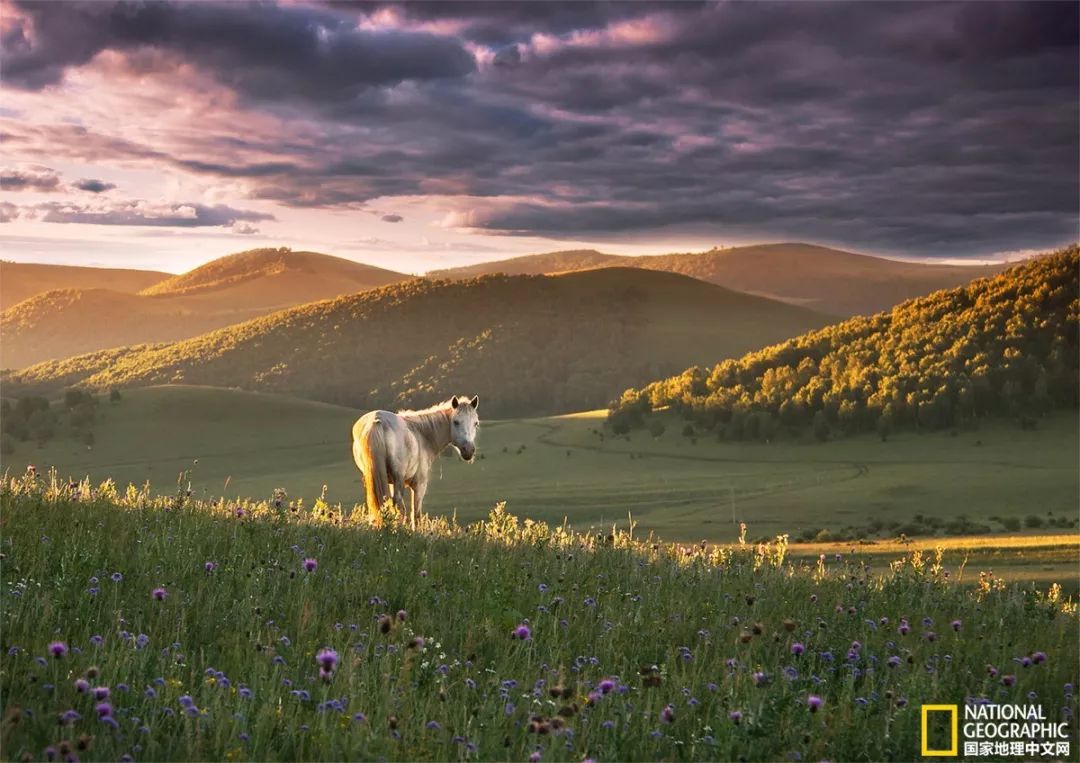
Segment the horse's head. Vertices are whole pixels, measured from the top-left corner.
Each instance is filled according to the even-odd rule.
[[[457,449],[463,460],[470,463],[473,459],[476,451],[475,440],[479,423],[478,416],[478,396],[474,396],[471,400],[464,397],[454,396],[451,400],[451,444]]]

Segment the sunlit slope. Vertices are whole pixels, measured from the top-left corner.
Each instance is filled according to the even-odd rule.
[[[727,290],[683,276],[632,269],[605,269],[551,277],[489,277],[467,281],[417,280],[290,309],[174,344],[103,353],[38,365],[5,376],[13,387],[49,390],[77,383],[99,388],[143,386],[179,382],[276,392],[359,407],[424,404],[455,389],[481,395],[488,415],[536,415],[602,406],[625,387],[709,358],[730,357],[824,324],[827,318],[804,309]]]
[[[559,272],[609,266],[634,267],[678,273],[744,292],[766,296],[801,305],[832,315],[844,317],[881,311],[907,299],[928,294],[938,289],[954,287],[999,272],[1004,266],[961,266],[901,262],[802,243],[780,243],[711,250],[707,252],[635,257],[624,257],[587,250],[534,255],[437,272],[434,276],[465,277],[497,272],[512,274]]]
[[[59,359],[97,350],[128,345],[184,339],[287,307],[368,289],[405,279],[405,275],[327,255],[276,249],[260,249],[219,258],[189,272],[154,284],[137,295],[109,288],[55,290],[39,294],[7,308],[0,316],[0,367],[17,368],[50,359]]]
[[[6,309],[37,294],[58,289],[94,289],[105,288],[124,293],[135,293],[169,277],[169,273],[145,270],[86,267],[0,261],[0,309]]]

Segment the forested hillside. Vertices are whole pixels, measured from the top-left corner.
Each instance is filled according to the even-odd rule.
[[[894,427],[942,428],[956,426],[985,415],[1014,416],[1030,426],[1037,415],[1052,408],[1075,407],[1078,401],[1078,312],[1078,248],[1074,246],[1012,268],[1001,275],[904,303],[890,311],[867,317],[858,317],[719,364],[711,369],[692,367],[681,374],[625,393],[611,406],[610,423],[619,430],[641,425],[649,411],[668,406],[684,414],[699,429],[719,432],[723,436],[767,439],[781,427],[798,431],[809,426],[821,440],[837,432],[852,433],[877,428],[884,438]]]
[[[201,384],[281,393],[358,407],[422,406],[459,391],[482,395],[486,415],[534,415],[601,407],[619,390],[715,357],[737,357],[749,350],[825,324],[828,319],[809,310],[735,292],[676,274],[614,268],[556,276],[493,276],[467,281],[414,280],[362,293],[296,307],[176,343],[110,350],[33,366],[5,376],[7,392],[54,392],[76,384],[98,389],[171,383]]]

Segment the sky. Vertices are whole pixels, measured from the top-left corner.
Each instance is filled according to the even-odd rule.
[[[805,241],[906,259],[983,262],[1077,241],[1080,203],[1080,4],[1073,2],[718,2],[438,2],[31,2],[0,1],[0,256],[10,260],[147,268],[179,272],[224,254],[264,246],[291,246],[412,272],[554,250],[589,248],[624,254],[659,253],[774,241]]]

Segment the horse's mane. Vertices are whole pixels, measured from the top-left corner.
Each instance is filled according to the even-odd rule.
[[[438,449],[441,440],[448,435],[450,414],[453,410],[451,400],[447,400],[427,408],[419,410],[400,410],[396,413],[402,417],[413,431],[427,441],[433,449]]]

